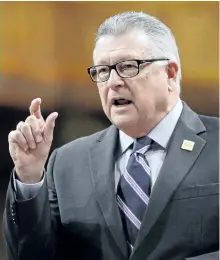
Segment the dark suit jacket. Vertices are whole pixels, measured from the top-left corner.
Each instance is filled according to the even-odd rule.
[[[54,151],[49,161],[45,182],[36,197],[26,201],[18,201],[11,180],[8,188],[4,218],[3,231],[10,259],[33,260],[56,259],[93,260],[180,260],[204,254],[218,250],[218,239],[219,221],[218,206],[219,202],[218,195],[219,191],[218,164],[219,157],[218,152],[218,119],[204,116],[199,116],[184,104],[184,108],[170,141],[167,154],[160,173],[152,192],[147,210],[133,252],[129,258],[121,221],[116,201],[114,175],[114,161],[115,149],[117,149],[118,131],[115,126],[111,126],[107,129],[91,136],[78,139]],[[184,140],[189,140],[196,143],[192,152],[180,148]]]

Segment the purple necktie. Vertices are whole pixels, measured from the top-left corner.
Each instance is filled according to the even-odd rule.
[[[150,167],[144,155],[151,145],[152,141],[149,137],[145,136],[144,138],[140,138],[135,141],[133,145],[133,149],[131,154],[125,171],[121,177],[119,183],[117,193],[117,201],[120,211],[123,225],[128,244],[132,250],[138,233],[140,229],[142,221],[143,215],[147,208],[149,199],[151,186]]]

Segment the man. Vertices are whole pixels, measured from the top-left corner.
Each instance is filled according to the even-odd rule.
[[[34,260],[53,259],[140,260],[175,260],[192,258],[199,259],[217,259],[218,237],[218,120],[214,118],[198,115],[180,100],[181,67],[176,42],[170,30],[157,19],[144,13],[126,12],[107,19],[99,28],[93,55],[95,65],[88,69],[90,77],[97,84],[104,112],[112,123],[109,128],[89,136],[78,139],[54,151],[49,161],[47,171],[43,170],[52,143],[55,120],[58,115],[55,111],[44,121],[40,108],[41,98],[33,100],[30,107],[30,115],[25,121],[18,124],[16,129],[9,134],[9,150],[15,166],[8,189],[4,217],[4,235],[10,259]]]

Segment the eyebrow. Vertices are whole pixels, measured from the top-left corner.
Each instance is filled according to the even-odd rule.
[[[128,55],[129,56],[122,56],[119,58],[115,60],[113,64],[117,64],[116,63],[123,61],[129,60],[133,60],[140,59],[140,58],[136,56],[136,57]],[[108,64],[110,63],[103,61],[105,60],[101,60],[96,64],[93,65],[112,65],[112,64]]]

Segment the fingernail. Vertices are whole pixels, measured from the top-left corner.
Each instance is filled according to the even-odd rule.
[[[35,149],[36,147],[37,146],[33,143],[33,145],[32,143],[30,147],[32,148],[30,149]]]
[[[37,135],[36,138],[36,142],[38,142],[38,143],[42,141],[42,136],[41,135]]]

